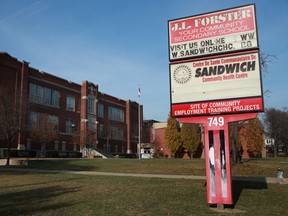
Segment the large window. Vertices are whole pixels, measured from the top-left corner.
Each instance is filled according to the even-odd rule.
[[[48,115],[47,118],[47,122],[50,128],[54,130],[54,131],[58,131],[59,129],[59,117],[54,115]]]
[[[108,118],[111,120],[122,122],[124,122],[124,111],[121,109],[115,107],[109,106],[108,109]]]
[[[71,95],[67,95],[66,102],[66,110],[71,111],[75,111],[75,97]]]
[[[59,107],[60,94],[58,91],[48,88],[32,83],[30,83],[29,86],[29,101],[31,102],[43,104],[56,107]]]
[[[95,104],[96,102],[96,98],[92,97],[88,97],[88,113],[91,114],[97,115],[96,114],[96,108]]]
[[[100,138],[104,138],[105,137],[104,132],[104,125],[102,124],[98,124],[98,137]]]
[[[71,134],[73,133],[73,126],[74,122],[73,124],[73,119],[69,118],[67,118],[66,121],[66,133]]]
[[[37,127],[39,123],[40,115],[40,113],[36,112],[29,112],[28,117],[28,125],[30,128],[35,127]]]
[[[110,136],[111,134],[110,138],[112,139],[119,140],[123,140],[124,138],[124,133],[123,128],[115,126],[111,126],[110,129]]]
[[[104,125],[105,124],[100,124],[99,122],[98,127],[98,137],[101,138],[106,138],[117,140],[124,140],[124,128],[120,126],[117,126],[109,125],[105,130]]]
[[[96,116],[94,115],[88,114],[88,129],[95,132],[97,128]]]
[[[98,117],[104,118],[104,104],[100,103],[98,103]]]
[[[45,113],[31,112],[29,112],[28,117],[28,126],[32,129],[42,129],[49,130],[58,131],[59,125],[59,117],[54,115],[50,115]]]

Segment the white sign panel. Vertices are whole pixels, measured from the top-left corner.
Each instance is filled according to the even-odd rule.
[[[273,138],[268,138],[266,139],[265,140],[265,145],[269,146],[274,145],[275,141]]]
[[[255,16],[255,5],[247,5],[241,7],[220,11],[210,13],[191,17],[168,21],[169,35],[169,57],[170,61],[191,58],[200,56],[213,55],[221,53],[236,52],[242,50],[248,50],[258,48],[257,31]]]
[[[258,52],[249,52],[245,54],[231,55],[223,57],[212,58],[172,64],[170,66],[170,74],[171,106],[172,116],[198,115],[201,114],[205,115],[210,114],[226,113],[245,112],[255,112],[263,110],[262,91],[259,58]]]

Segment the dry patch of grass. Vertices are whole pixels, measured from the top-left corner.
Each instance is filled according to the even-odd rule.
[[[277,169],[280,168],[288,171],[288,159],[287,157],[283,157],[281,158],[272,158],[254,159],[250,159],[244,160],[244,162],[243,163],[232,166],[232,174],[234,175],[243,176],[247,176],[268,177],[276,177]]]

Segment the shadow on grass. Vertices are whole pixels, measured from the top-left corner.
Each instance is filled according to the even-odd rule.
[[[53,199],[64,194],[76,192],[78,188],[65,188],[58,186],[52,186],[50,187],[41,187],[41,188],[12,191],[0,195],[0,215],[11,215],[9,216],[18,215],[30,215],[39,214],[39,213],[44,215],[49,212],[54,210],[71,206],[75,204],[70,202],[56,202],[58,203],[53,202]],[[57,198],[58,201],[61,198]]]
[[[64,159],[48,160],[42,159],[44,160],[29,160],[28,166],[22,167],[25,168],[38,168],[50,170],[48,169],[58,170],[56,169],[62,170],[81,171],[85,170],[86,171],[96,171],[98,170],[97,165],[96,167],[94,163],[92,166],[90,161],[89,163],[89,160],[81,159]]]
[[[39,182],[34,183],[36,182],[17,184],[18,185],[13,184],[10,186],[9,187],[6,183],[4,186],[0,186],[0,190],[1,189],[18,188],[26,186],[47,185],[62,182],[66,182],[76,180],[81,178],[79,177],[75,178],[68,178],[56,180],[50,181],[52,180],[47,181]],[[16,176],[21,176],[23,175],[23,172],[19,172],[12,171],[6,170],[3,174],[5,174],[5,176],[9,176],[6,178],[12,178]],[[24,172],[26,174],[28,173],[26,172]],[[0,177],[1,175],[2,173],[0,173]],[[29,172],[28,174],[30,174]],[[52,173],[51,175],[53,175]]]
[[[250,179],[243,177],[243,179],[233,180],[232,184],[232,188],[233,204],[230,206],[233,208],[235,207],[241,195],[242,191],[248,189],[259,190],[268,189],[268,187],[266,181],[264,177],[262,179],[261,177]]]

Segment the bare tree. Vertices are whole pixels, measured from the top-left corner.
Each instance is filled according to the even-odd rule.
[[[288,155],[288,137],[287,133],[288,127],[288,113],[285,109],[285,107],[283,111],[274,108],[270,108],[265,110],[264,122],[265,122],[268,134],[272,139],[273,137],[275,141],[274,146],[274,156],[278,156],[278,149],[280,145],[286,146],[285,147],[286,155]]]
[[[105,121],[106,126],[104,132],[105,130],[106,140],[106,148],[107,152],[109,148],[109,143],[111,136],[112,130],[111,132],[112,128],[111,124],[108,119]]]
[[[89,147],[95,148],[95,145],[97,140],[96,136],[96,132],[94,131],[88,130],[86,134],[86,145],[91,146]]]
[[[41,157],[45,157],[46,145],[50,142],[58,139],[59,135],[58,128],[58,122],[54,122],[50,120],[48,114],[44,113],[40,113],[39,117],[39,121],[31,125],[30,130],[31,130],[30,135],[32,139],[32,141],[39,142],[41,145]]]
[[[111,151],[111,149],[109,149],[111,139],[112,140],[123,140],[124,138],[124,136],[126,125],[122,123],[124,122],[113,121],[109,121],[109,119],[106,119],[105,122],[105,126],[103,132],[103,138],[106,139],[106,147],[104,146],[105,147],[107,151]],[[133,137],[136,141],[136,138],[139,139],[139,137],[133,136]],[[133,131],[132,134],[134,134]]]
[[[72,133],[71,140],[70,140],[72,144],[79,145],[80,152],[84,147],[81,145],[84,144],[79,141],[81,141],[80,136],[79,126],[78,129],[75,129],[75,124],[72,124]]]
[[[234,122],[229,124],[229,134],[231,146],[232,158],[234,163],[237,163],[239,160],[239,155],[240,157],[239,151],[238,142],[238,136],[239,130],[243,124],[243,121],[238,121],[240,122]],[[261,52],[263,53],[260,53],[260,66],[262,70],[264,73],[268,73],[269,71],[269,67],[271,64],[276,62],[277,58],[275,55],[265,53]],[[264,96],[269,97],[271,93],[269,89],[264,91]]]
[[[7,142],[7,160],[6,165],[9,166],[10,164],[10,159],[11,145],[16,141],[18,136],[20,132],[25,130],[25,124],[22,123],[21,119],[25,109],[27,108],[27,105],[26,100],[14,91],[8,88],[1,86],[0,93],[0,139]]]
[[[93,128],[90,124],[90,127],[85,124],[85,126],[79,131],[73,131],[72,139],[72,143],[77,144],[79,141],[80,152],[82,152],[84,158],[85,157],[89,157],[93,156],[92,154],[95,147],[95,145],[97,142],[97,131],[96,133],[97,128]]]
[[[232,155],[231,154],[233,164],[234,164],[238,163],[241,159],[242,155],[241,152],[241,148],[239,145],[240,142],[239,137],[239,131],[242,126],[243,126],[244,122],[243,121],[239,121],[237,122],[233,122],[229,123],[229,133],[230,147]]]
[[[261,70],[262,68],[263,72],[268,73],[269,66],[271,63],[275,63],[277,59],[278,58],[274,55],[265,53],[262,52],[260,55],[260,62]]]
[[[267,54],[262,52],[260,55],[260,64],[261,68],[264,73],[264,75],[269,72],[269,67],[271,64],[276,62],[277,58],[276,56],[271,54]],[[267,88],[264,92],[264,94],[266,97],[270,97],[271,91],[268,89]]]

